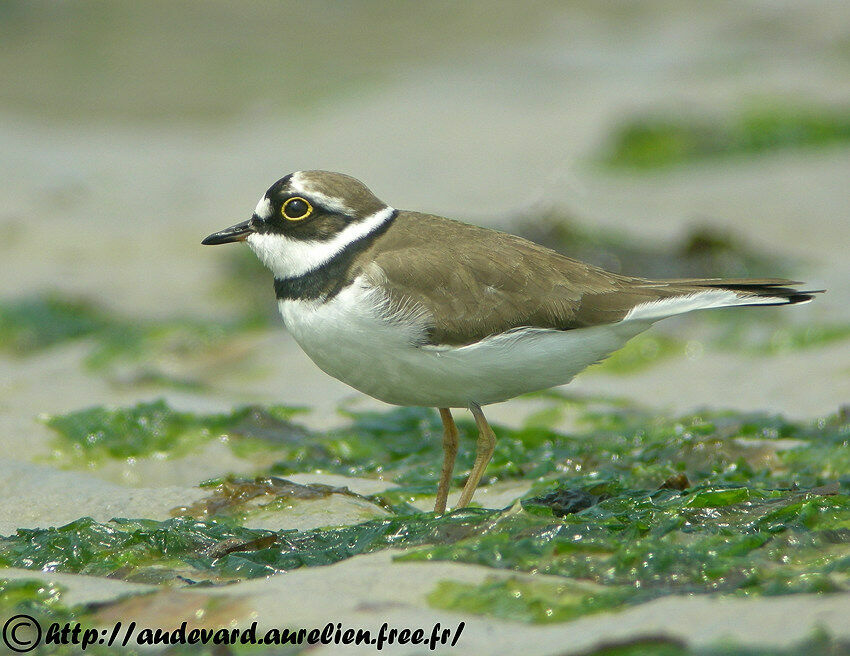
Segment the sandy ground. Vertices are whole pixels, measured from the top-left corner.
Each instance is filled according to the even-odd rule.
[[[245,218],[267,185],[294,169],[323,168],[354,173],[389,203],[493,225],[547,202],[566,209],[584,221],[665,242],[682,234],[691,220],[705,218],[730,228],[778,258],[802,258],[808,283],[830,292],[810,305],[792,310],[800,321],[850,321],[848,181],[850,177],[850,149],[842,147],[709,162],[667,172],[630,175],[609,173],[591,163],[618,116],[651,107],[724,112],[751,98],[785,96],[829,104],[850,102],[850,60],[833,52],[850,31],[850,11],[839,3],[723,4],[701,10],[700,19],[661,3],[624,30],[583,11],[577,18],[560,10],[529,39],[502,51],[484,47],[452,62],[423,60],[412,77],[399,73],[341,103],[289,116],[265,105],[223,121],[196,124],[93,121],[77,115],[68,120],[0,108],[0,273],[6,298],[53,289],[90,298],[130,316],[226,316],[230,305],[218,293],[223,252],[199,246],[202,236]],[[97,471],[64,471],[49,462],[51,434],[35,418],[97,404],[121,405],[162,396],[181,409],[220,410],[246,402],[310,405],[307,423],[321,428],[341,422],[335,408],[354,397],[361,407],[382,407],[319,372],[281,328],[245,338],[246,366],[220,367],[210,372],[211,392],[197,393],[115,387],[82,367],[86,344],[60,346],[24,359],[0,355],[0,535],[21,527],[58,525],[84,515],[165,518],[170,508],[199,498],[198,481],[228,472],[247,471],[248,465],[217,445],[179,461],[123,463]],[[724,635],[758,646],[785,645],[820,625],[847,639],[850,596],[788,597],[752,601],[670,597],[613,615],[604,614],[546,628],[440,613],[428,609],[423,597],[439,579],[482,580],[484,569],[450,564],[401,564],[382,553],[211,591],[238,600],[228,621],[257,618],[266,625],[320,625],[330,619],[367,627],[387,621],[404,627],[467,621],[463,653],[488,654],[522,649],[527,654],[575,654],[601,641],[635,635],[670,635],[703,646]],[[655,408],[682,411],[705,406],[777,411],[796,417],[820,416],[850,402],[850,342],[763,359],[712,353],[673,359],[629,377],[587,373],[567,388],[572,392],[623,396]],[[69,584],[74,600],[112,599],[140,586],[81,577],[49,576]],[[492,420],[516,425],[533,403],[516,401],[491,408]],[[358,513],[342,506],[322,522],[352,522]],[[193,593],[172,591],[172,601],[189,597],[178,613],[190,613]],[[320,524],[306,512],[289,524],[303,528]],[[495,490],[480,501],[503,502],[506,496]],[[155,605],[133,611],[162,619]]]

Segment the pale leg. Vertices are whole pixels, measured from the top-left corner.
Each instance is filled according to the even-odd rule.
[[[484,472],[492,457],[495,447],[495,436],[486,419],[479,405],[474,403],[469,406],[479,430],[479,434],[475,461],[458,503],[457,508],[467,507],[472,498],[475,490]]]
[[[444,430],[443,443],[444,459],[436,497],[435,512],[440,514],[446,512],[447,498],[453,471],[458,448],[458,432],[449,408],[439,408]]]

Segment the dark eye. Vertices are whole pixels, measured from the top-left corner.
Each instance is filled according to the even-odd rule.
[[[306,218],[312,213],[313,209],[308,201],[299,197],[294,197],[287,200],[283,205],[281,211],[284,217],[290,220],[301,220]]]

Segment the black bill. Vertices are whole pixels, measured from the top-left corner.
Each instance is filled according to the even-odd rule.
[[[206,237],[202,242],[203,245],[215,245],[234,242],[244,241],[254,231],[250,226],[250,220],[247,220],[214,233]]]

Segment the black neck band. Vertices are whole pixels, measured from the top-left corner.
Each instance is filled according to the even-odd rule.
[[[370,233],[348,244],[337,254],[317,268],[301,275],[287,278],[275,278],[274,285],[276,295],[279,300],[314,300],[319,299],[328,300],[334,297],[351,282],[350,272],[356,257],[371,246],[377,238],[387,230],[399,213],[395,209],[387,220]]]

